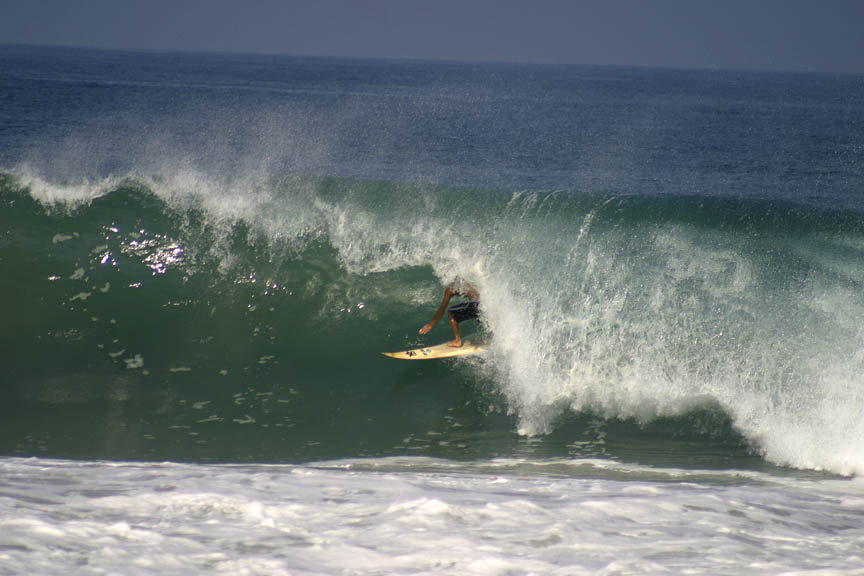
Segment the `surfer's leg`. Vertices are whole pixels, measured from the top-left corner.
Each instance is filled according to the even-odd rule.
[[[447,316],[449,316],[449,321],[454,334],[454,340],[448,343],[448,346],[453,347],[462,347],[462,341],[461,336],[459,330],[459,323],[452,313]]]

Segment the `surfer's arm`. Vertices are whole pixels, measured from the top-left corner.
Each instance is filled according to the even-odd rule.
[[[445,290],[441,305],[440,305],[431,321],[422,327],[419,331],[420,334],[426,334],[430,332],[435,325],[442,317],[450,300],[454,294],[451,288],[448,286]]]

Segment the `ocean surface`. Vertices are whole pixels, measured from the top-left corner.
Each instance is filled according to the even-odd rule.
[[[0,46],[0,574],[800,574],[862,574],[864,565],[864,76],[164,53]],[[463,333],[484,335],[492,344],[485,354],[443,361],[404,362],[379,354],[450,339],[446,320],[425,337],[418,334],[440,303],[443,287],[458,275],[481,292],[481,319],[463,325]]]

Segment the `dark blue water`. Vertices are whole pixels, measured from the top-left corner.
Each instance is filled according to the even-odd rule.
[[[499,456],[598,457],[649,464],[720,468],[781,466],[858,473],[864,464],[861,328],[864,317],[864,77],[847,76],[524,65],[365,61],[265,56],[176,54],[0,46],[0,261],[6,278],[0,286],[4,318],[0,453],[11,455],[203,461],[295,461],[411,454],[473,460]],[[482,321],[467,329],[491,334],[493,349],[483,357],[435,363],[399,363],[377,353],[449,338],[446,324],[425,338],[416,333],[435,311],[443,284],[458,274],[482,291]]]
[[[476,187],[561,189],[620,193],[725,196],[858,205],[861,147],[862,77],[843,76],[645,69],[359,61],[281,57],[134,53],[7,47],[3,51],[3,159],[6,164],[70,161],[84,177],[146,167],[179,157],[223,174],[264,166],[273,170],[393,180],[419,180]]]

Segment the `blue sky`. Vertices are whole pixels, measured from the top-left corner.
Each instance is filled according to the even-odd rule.
[[[0,0],[0,43],[16,43],[166,50],[253,52],[371,58],[468,60],[771,70],[837,71],[864,73],[864,0],[689,0],[533,0],[438,0],[423,2],[412,0],[331,0],[303,1],[253,0]]]

